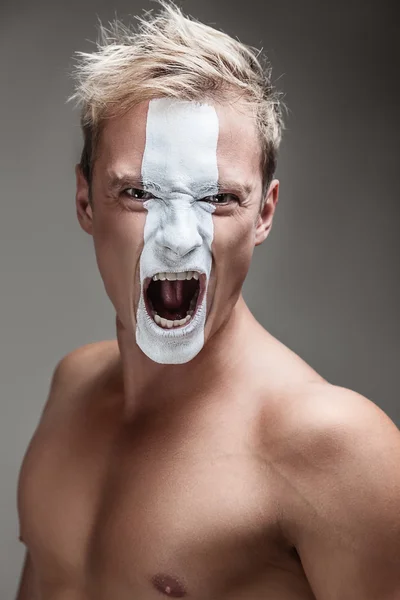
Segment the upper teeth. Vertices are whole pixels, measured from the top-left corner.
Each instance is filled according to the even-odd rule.
[[[172,281],[179,280],[189,280],[193,278],[197,280],[199,279],[199,273],[195,271],[184,271],[186,272],[172,273],[171,272],[165,273],[157,273],[152,277],[153,281],[162,280],[160,281],[168,280]]]

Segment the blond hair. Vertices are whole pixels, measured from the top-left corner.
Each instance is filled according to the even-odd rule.
[[[269,185],[275,171],[279,146],[283,127],[281,94],[276,91],[271,82],[271,69],[265,58],[261,59],[257,50],[243,44],[222,32],[186,16],[171,2],[158,0],[162,10],[154,16],[151,10],[142,18],[138,18],[138,26],[131,29],[116,19],[106,28],[100,23],[97,49],[94,53],[77,52],[77,63],[73,72],[76,84],[75,92],[71,97],[81,108],[81,125],[84,137],[81,165],[84,174],[90,184],[98,139],[105,119],[123,114],[137,103],[159,97],[172,97],[177,99],[193,101],[213,100],[221,103],[231,98],[240,99],[256,118],[262,149],[262,164],[264,188]]]

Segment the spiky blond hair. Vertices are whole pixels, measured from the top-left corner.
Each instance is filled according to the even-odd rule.
[[[98,138],[105,119],[122,114],[138,103],[158,97],[171,97],[182,100],[197,101],[212,100],[221,102],[235,98],[244,103],[256,118],[261,140],[264,187],[268,186],[274,174],[283,125],[281,94],[276,91],[271,82],[271,67],[264,56],[260,61],[260,53],[255,49],[245,45],[222,32],[183,15],[180,9],[167,0],[158,0],[162,10],[155,16],[151,10],[139,19],[136,27],[129,28],[116,18],[107,28],[100,23],[97,51],[91,53],[77,52],[77,60],[73,75],[76,84],[75,92],[71,97],[81,108],[81,125],[84,136],[84,146],[81,158],[81,168],[90,185]]]

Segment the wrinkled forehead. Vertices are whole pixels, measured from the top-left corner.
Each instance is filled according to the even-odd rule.
[[[121,117],[110,119],[104,126],[100,140],[98,156],[104,170],[121,175],[128,173],[140,178],[149,186],[159,187],[169,191],[180,190],[184,193],[196,193],[222,180],[249,182],[260,175],[260,148],[257,132],[253,122],[243,113],[230,106],[216,106],[206,103],[182,101],[168,98],[160,98],[138,104]]]

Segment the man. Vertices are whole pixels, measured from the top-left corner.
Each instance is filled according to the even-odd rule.
[[[400,436],[395,424],[375,405],[355,392],[331,385],[257,323],[240,294],[254,248],[267,238],[278,199],[279,182],[273,178],[282,125],[279,98],[253,52],[225,34],[185,18],[174,6],[164,5],[160,15],[143,20],[137,33],[115,24],[110,31],[104,31],[96,53],[79,57],[76,97],[81,103],[85,143],[81,163],[76,167],[78,219],[83,229],[93,237],[98,266],[107,292],[116,310],[117,340],[82,346],[59,361],[41,421],[26,453],[19,479],[18,500],[21,540],[27,545],[27,555],[17,600],[148,600],[165,596],[175,598],[247,600],[395,600],[400,598]]]

